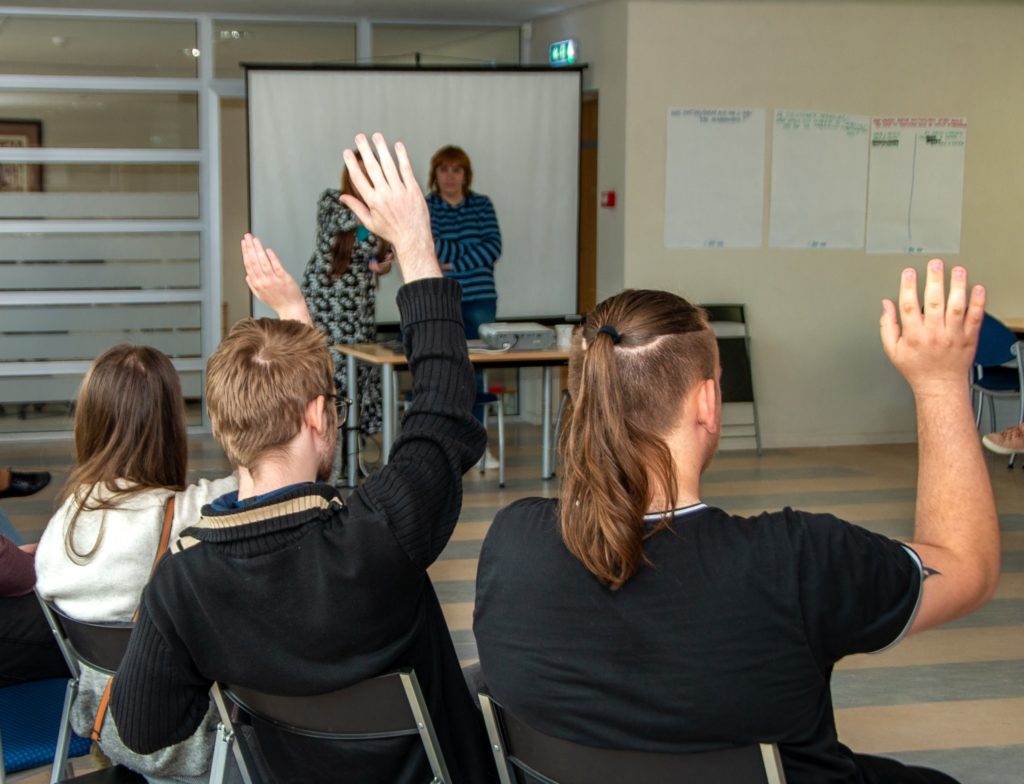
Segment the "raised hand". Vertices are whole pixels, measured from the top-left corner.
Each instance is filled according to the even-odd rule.
[[[295,320],[308,324],[312,323],[304,298],[296,282],[283,266],[272,249],[265,248],[259,238],[247,232],[241,240],[242,257],[246,272],[246,282],[253,294],[262,302],[276,312],[279,318]]]
[[[399,267],[406,282],[426,277],[437,277],[441,275],[431,234],[429,214],[425,200],[415,176],[404,145],[400,142],[395,144],[395,155],[398,160],[397,167],[382,133],[374,133],[372,139],[377,152],[375,156],[364,133],[357,135],[355,141],[366,170],[365,175],[352,150],[345,149],[343,156],[353,186],[359,197],[343,193],[341,201],[354,212],[362,224],[373,233],[391,242]]]
[[[899,296],[899,321],[896,306],[890,299],[884,300],[880,328],[883,347],[893,364],[907,380],[915,394],[947,394],[953,389],[965,391],[969,373],[976,351],[978,336],[984,315],[985,289],[979,285],[972,288],[968,301],[966,268],[957,266],[952,269],[948,301],[944,293],[944,262],[937,258],[928,262],[924,292],[924,309],[920,306],[917,290],[917,276],[914,269],[908,268],[902,272]]]

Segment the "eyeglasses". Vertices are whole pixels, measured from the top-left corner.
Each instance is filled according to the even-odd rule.
[[[334,406],[337,416],[337,425],[339,429],[343,428],[347,420],[348,409],[352,404],[352,400],[344,395],[339,395],[332,393],[324,393],[324,398],[329,398],[334,400]]]

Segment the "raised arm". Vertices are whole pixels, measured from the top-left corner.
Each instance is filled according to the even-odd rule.
[[[353,511],[361,504],[382,515],[412,563],[424,568],[440,554],[457,522],[462,500],[462,476],[483,453],[486,439],[482,428],[471,412],[475,395],[461,317],[461,288],[456,281],[442,278],[431,237],[428,209],[402,145],[396,144],[397,168],[380,134],[374,136],[379,165],[364,137],[356,138],[367,173],[364,177],[349,150],[345,157],[354,186],[364,200],[342,196],[368,229],[392,242],[405,285],[399,290],[398,301],[409,364],[414,383],[412,407],[405,416],[401,433],[392,450],[389,464],[369,478],[348,501]]]
[[[264,247],[259,238],[247,233],[241,241],[242,256],[246,272],[246,282],[253,294],[262,302],[276,312],[279,318],[295,320],[308,324],[312,322],[306,302],[296,282],[283,266],[272,249]]]
[[[372,138],[377,151],[376,156],[363,133],[355,137],[366,171],[365,175],[352,150],[346,149],[343,155],[353,186],[362,198],[342,193],[341,201],[354,212],[364,227],[373,233],[391,242],[404,282],[409,283],[428,277],[442,277],[432,241],[428,208],[411,166],[406,149],[401,142],[395,143],[395,156],[398,160],[397,166],[382,135],[376,132]]]
[[[891,361],[911,386],[917,410],[919,466],[914,536],[910,546],[919,554],[925,572],[921,604],[910,632],[919,632],[970,613],[992,597],[998,581],[1000,564],[1000,538],[993,494],[975,426],[970,403],[968,375],[974,357],[985,304],[985,288],[975,285],[968,299],[966,269],[953,267],[948,302],[944,295],[944,265],[940,258],[928,262],[922,311],[917,294],[917,277],[914,269],[903,270],[899,295],[899,320],[895,303],[885,299],[880,325],[882,344]]]

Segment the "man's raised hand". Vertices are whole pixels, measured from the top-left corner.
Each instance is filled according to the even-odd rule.
[[[391,242],[404,280],[408,283],[421,278],[441,276],[432,239],[429,214],[423,194],[416,179],[404,145],[400,142],[395,144],[396,165],[382,133],[374,133],[372,139],[376,150],[375,154],[364,134],[356,135],[355,142],[361,156],[365,174],[351,149],[345,149],[343,156],[353,186],[359,196],[343,194],[340,199],[369,231]]]
[[[884,300],[880,328],[883,347],[893,364],[907,380],[916,395],[947,394],[954,390],[965,394],[969,371],[975,355],[980,327],[984,316],[985,290],[980,284],[972,289],[968,301],[966,269],[957,266],[952,269],[948,300],[944,294],[944,265],[942,259],[928,261],[924,293],[923,312],[917,294],[917,276],[914,269],[908,267],[902,273],[897,307],[890,299]]]
[[[253,294],[262,302],[276,312],[279,318],[295,320],[308,324],[312,323],[307,306],[299,288],[294,279],[285,269],[272,249],[265,248],[259,238],[247,232],[241,240],[242,257],[246,272],[246,282]]]

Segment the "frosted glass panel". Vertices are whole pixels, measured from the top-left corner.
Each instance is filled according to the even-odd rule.
[[[13,74],[106,76],[133,76],[191,78],[197,76],[197,61],[192,52],[196,44],[196,30],[194,21],[41,17],[4,15],[0,48],[0,73]]]
[[[40,124],[39,141],[28,146],[87,148],[194,149],[198,148],[198,102],[195,93],[145,93],[38,91],[0,92],[0,122],[29,121]]]
[[[198,233],[143,234],[62,234],[6,235],[0,243],[0,290],[15,291],[43,290],[176,289],[197,289],[200,285],[200,242]]]
[[[79,374],[0,377],[0,433],[68,431],[73,429],[73,405],[84,374]],[[203,386],[202,374],[198,371],[186,371],[179,374],[186,405],[186,418],[189,425],[201,425]]]

